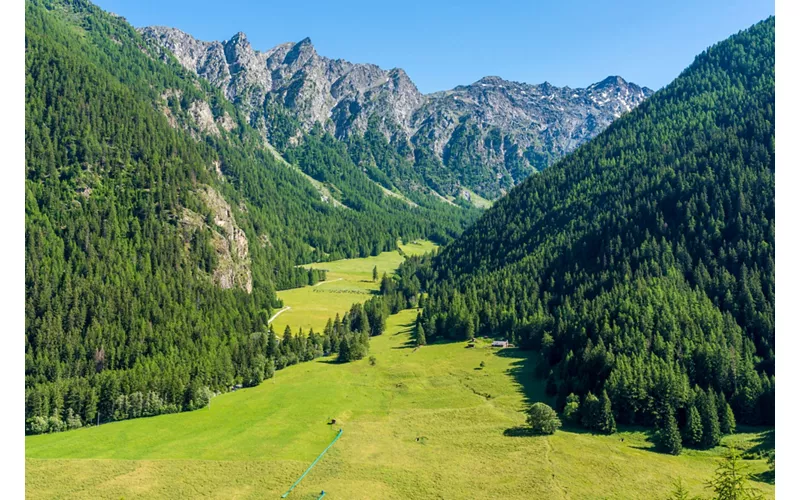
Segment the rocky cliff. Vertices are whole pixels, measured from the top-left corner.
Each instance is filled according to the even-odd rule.
[[[372,119],[385,137],[412,161],[419,161],[417,150],[429,150],[443,168],[452,172],[458,187],[464,186],[491,198],[497,197],[533,172],[541,169],[596,135],[622,114],[640,103],[653,92],[613,75],[586,88],[557,87],[546,83],[535,85],[507,81],[497,77],[486,77],[473,84],[427,95],[422,94],[402,69],[385,70],[371,64],[357,64],[318,55],[309,38],[296,43],[284,43],[266,51],[255,50],[242,32],[225,41],[204,42],[174,28],[148,27],[140,30],[143,36],[172,53],[183,66],[223,90],[227,98],[249,112],[255,125],[267,100],[278,103],[295,117],[303,129],[310,130],[317,122],[339,139],[364,133]]]

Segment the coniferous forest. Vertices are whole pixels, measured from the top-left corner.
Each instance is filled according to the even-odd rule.
[[[25,365],[26,433],[39,434],[110,421],[203,408],[217,393],[258,384],[286,366],[332,354],[342,364],[367,357],[370,337],[383,334],[388,316],[410,307],[421,308],[411,331],[415,346],[486,336],[505,339],[536,354],[536,371],[566,422],[607,434],[626,424],[652,426],[658,449],[678,455],[683,446],[711,448],[739,425],[775,425],[775,21],[772,17],[706,50],[672,82],[568,156],[524,181],[483,213],[461,199],[446,204],[422,186],[458,191],[458,181],[437,158],[396,149],[372,120],[364,133],[340,139],[318,124],[306,132],[279,102],[268,101],[249,115],[209,83],[184,69],[174,57],[142,38],[125,20],[105,12],[85,0],[26,0]],[[283,305],[275,292],[325,281],[326,273],[300,264],[376,255],[417,237],[444,245],[434,254],[407,258],[394,276],[382,275],[379,295],[330,320],[322,332],[275,332],[268,319]],[[447,155],[477,159],[470,129],[464,124]],[[556,421],[541,407],[539,420]]]
[[[774,17],[704,51],[678,78],[567,158],[526,181],[501,200],[459,238],[435,256],[407,261],[401,269],[399,287],[410,292],[419,287],[428,293],[420,323],[427,340],[464,340],[481,334],[505,339],[542,355],[538,370],[559,407],[593,430],[612,433],[615,423],[655,425],[660,445],[673,452],[683,443],[692,446],[711,447],[737,424],[774,424],[775,300]]]
[[[326,202],[303,175],[275,158],[256,129],[221,93],[182,69],[173,58],[162,59],[124,19],[109,14],[83,0],[31,0],[26,3],[26,264],[26,418],[28,432],[201,407],[211,394],[271,374],[274,369],[322,354],[322,337],[304,335],[275,349],[266,321],[281,304],[274,291],[324,281],[324,272],[295,267],[302,263],[372,255],[395,248],[398,238],[428,238],[444,243],[455,237],[477,212],[418,197],[418,207],[387,195],[356,166],[346,147],[315,130],[290,158],[318,182],[336,181],[339,206]],[[197,117],[205,106],[216,120],[210,127]],[[225,117],[233,126],[217,126]]]

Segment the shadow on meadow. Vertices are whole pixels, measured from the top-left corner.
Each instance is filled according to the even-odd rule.
[[[402,328],[393,334],[393,336],[403,335],[401,336],[408,336],[408,339],[400,346],[395,346],[391,349],[412,349],[416,347],[416,343],[413,338],[412,331],[415,325],[415,320],[407,323],[399,325]]]
[[[757,441],[736,446],[742,451],[742,457],[746,460],[754,460],[767,458],[770,453],[774,453],[775,447],[775,429],[766,429],[758,431],[757,429],[750,429],[742,426],[741,430],[749,430],[753,432],[757,432]],[[761,482],[775,485],[775,471],[769,469],[759,474],[755,474],[751,476],[752,479]]]
[[[533,351],[525,351],[518,348],[504,348],[495,352],[496,356],[513,359],[507,373],[517,385],[523,396],[525,405],[529,406],[536,402],[544,402],[553,407],[554,400],[545,393],[545,381],[535,375],[535,370],[539,356]]]

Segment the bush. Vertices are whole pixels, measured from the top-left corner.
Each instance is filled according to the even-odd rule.
[[[48,428],[49,426],[48,432],[60,432],[65,430],[66,426],[62,420],[56,416],[51,416],[48,420]]]
[[[48,420],[44,417],[40,416],[36,416],[28,419],[26,423],[26,432],[29,434],[42,434],[48,432],[49,428]]]
[[[530,408],[527,422],[535,433],[540,434],[552,434],[561,427],[561,422],[555,411],[545,403],[537,402]]]
[[[67,413],[66,424],[67,429],[71,430],[79,428],[83,426],[81,419],[79,415],[75,414],[71,407],[69,408]]]
[[[373,366],[375,366],[377,361],[375,356],[370,356],[369,359],[369,364]]]
[[[264,377],[265,379],[269,379],[273,377],[275,372],[276,368],[274,360],[271,357],[267,362],[265,368]]]

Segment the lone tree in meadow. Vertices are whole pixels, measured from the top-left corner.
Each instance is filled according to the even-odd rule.
[[[372,273],[373,282],[377,282],[379,274],[378,276],[378,273],[377,266],[374,266]]]
[[[547,435],[554,434],[562,425],[557,413],[549,406],[545,403],[537,402],[532,405],[527,418],[527,422],[530,426],[533,432],[537,434]]]
[[[686,488],[681,478],[679,478],[673,482],[673,489],[670,494],[667,500],[700,500],[700,497],[694,496],[690,496],[689,492]]]
[[[750,486],[748,480],[750,476],[746,471],[746,466],[741,459],[739,451],[734,448],[729,448],[725,457],[718,467],[712,480],[708,483],[708,487],[714,491],[714,500],[760,500],[765,496]]]

